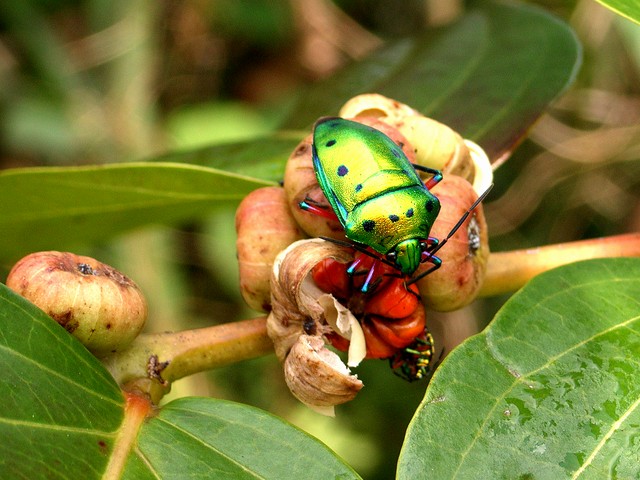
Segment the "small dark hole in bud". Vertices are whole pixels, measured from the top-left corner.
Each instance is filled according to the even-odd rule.
[[[480,228],[476,219],[474,215],[470,220],[468,228],[468,241],[469,251],[470,255],[475,255],[478,250],[480,249],[481,245]]]
[[[307,319],[303,324],[303,329],[307,335],[315,335],[316,331],[316,326],[314,321],[310,319]]]
[[[81,263],[77,264],[77,270],[81,273],[85,275],[91,275],[95,274],[91,266],[85,263]]]

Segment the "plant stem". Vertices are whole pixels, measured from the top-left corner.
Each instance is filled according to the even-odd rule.
[[[261,356],[273,351],[273,345],[266,332],[266,317],[258,318],[192,330],[140,335],[127,349],[104,358],[103,362],[120,385],[129,384],[130,390],[140,390],[148,394],[156,402],[168,391],[171,382],[192,374],[244,360]]]
[[[486,276],[479,296],[491,296],[510,292],[519,289],[529,280],[540,273],[559,266],[582,260],[597,258],[631,256],[640,256],[640,233],[632,233],[602,238],[585,240],[528,249],[491,253],[489,257]]]

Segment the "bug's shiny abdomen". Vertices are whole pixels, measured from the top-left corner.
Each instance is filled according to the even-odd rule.
[[[426,239],[429,235],[430,227],[439,213],[440,205],[437,199],[425,187],[408,187],[382,194],[368,200],[356,206],[347,216],[345,227],[346,236],[353,241],[370,246],[379,253],[385,254],[392,250],[398,244],[409,239]]]
[[[424,186],[421,180],[398,145],[385,135],[371,127],[359,123],[337,118],[326,118],[318,122],[314,129],[314,165],[319,182],[335,210],[351,211],[357,204],[388,191],[414,185]]]

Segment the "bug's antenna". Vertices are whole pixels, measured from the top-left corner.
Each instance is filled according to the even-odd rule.
[[[491,190],[494,184],[491,184],[478,198],[471,206],[461,217],[448,234],[442,241],[434,245],[433,249],[428,251],[429,259],[433,257],[437,251],[443,247],[447,242],[457,231],[477,206],[481,203]],[[407,282],[408,286],[418,281],[439,267],[437,264],[433,267]]]
[[[352,248],[374,259],[394,268],[398,268],[394,264],[390,262],[383,256],[379,256],[369,251],[365,248],[358,244],[346,241],[336,239],[322,236],[318,238],[328,241],[337,245]]]

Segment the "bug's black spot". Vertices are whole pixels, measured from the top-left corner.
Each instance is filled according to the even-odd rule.
[[[367,232],[372,232],[375,227],[375,221],[371,220],[365,220],[362,225],[364,230]]]
[[[393,155],[397,158],[402,158],[402,154],[399,150],[395,149],[392,149],[391,151]]]
[[[325,145],[326,147],[330,147],[336,144],[336,140],[334,139],[332,139],[327,142],[326,143]]]
[[[425,205],[426,209],[428,212],[432,212],[434,208],[434,203],[432,199],[427,200],[427,201]]]
[[[389,219],[393,222],[397,222],[400,218],[399,216],[392,214],[390,216],[389,214]]]
[[[337,127],[341,124],[340,123],[339,121],[333,121],[329,123],[329,126],[332,127]]]
[[[358,192],[362,190],[363,186],[362,184],[357,184],[355,187],[355,191]]]
[[[409,208],[411,209],[407,210],[406,214],[407,218],[411,218],[414,214],[414,212],[413,208]]]
[[[348,171],[349,171],[347,167],[344,165],[340,165],[337,170],[337,172],[338,176],[342,177],[346,175],[347,175]]]

